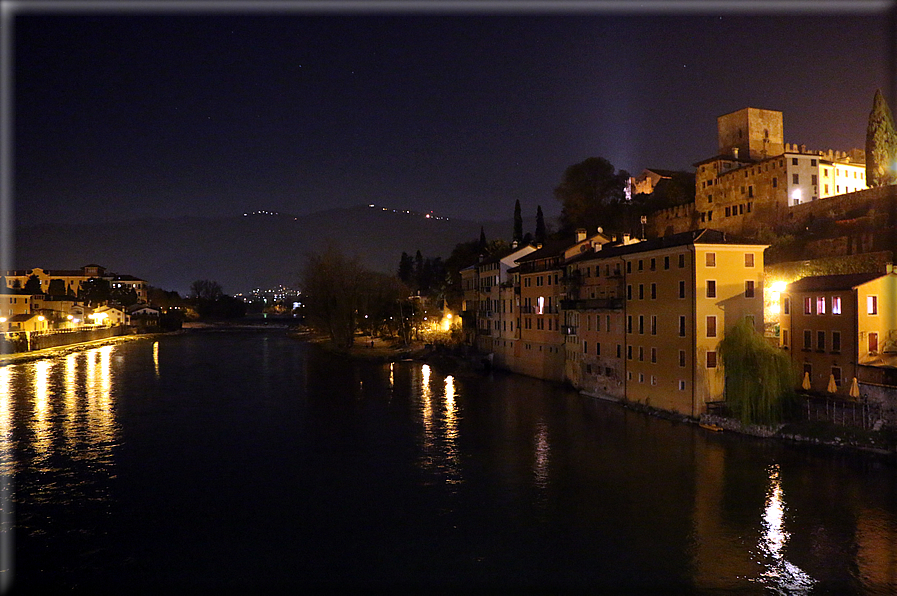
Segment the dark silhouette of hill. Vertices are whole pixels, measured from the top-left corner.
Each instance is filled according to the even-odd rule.
[[[513,220],[484,222],[450,219],[426,218],[424,214],[408,213],[364,205],[350,208],[330,209],[303,216],[254,214],[223,218],[188,217],[139,219],[115,223],[79,224],[48,224],[18,228],[16,232],[14,268],[74,269],[95,262],[116,273],[138,276],[154,286],[186,293],[194,279],[217,280],[228,294],[233,294],[283,284],[297,286],[305,254],[321,250],[330,241],[346,254],[356,256],[367,269],[395,274],[402,251],[413,256],[418,249],[426,257],[448,257],[457,243],[478,239],[482,225],[488,239],[501,238],[509,241],[513,230]]]

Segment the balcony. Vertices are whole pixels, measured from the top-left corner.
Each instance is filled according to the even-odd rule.
[[[600,298],[596,299],[568,300],[562,300],[559,307],[564,310],[589,310],[593,309],[604,310],[622,310],[624,302],[622,298]]]

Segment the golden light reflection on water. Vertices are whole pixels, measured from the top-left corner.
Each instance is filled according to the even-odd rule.
[[[457,443],[459,436],[459,416],[454,377],[449,376],[444,379],[444,390],[441,394],[434,392],[431,382],[432,371],[429,365],[423,364],[420,370],[421,374],[420,392],[422,429],[421,448],[421,459],[423,467],[440,474],[446,484],[457,484],[461,482],[460,455]],[[440,398],[445,398],[442,404]]]
[[[153,345],[153,357],[155,374],[158,379],[160,375],[159,362],[159,343],[157,340]]]
[[[33,446],[38,459],[42,460],[49,455],[51,443],[51,431],[49,417],[50,406],[49,401],[49,374],[53,363],[48,360],[40,360],[33,363],[34,371],[34,413],[32,427],[34,435],[34,442]]]
[[[785,528],[784,520],[786,508],[780,478],[779,465],[774,465],[769,467],[769,485],[762,523],[763,532],[759,546],[765,569],[761,574],[757,581],[778,594],[808,594],[816,582],[813,578],[785,558],[785,551],[790,535]]]
[[[64,407],[65,417],[63,425],[63,434],[68,448],[74,447],[76,440],[75,434],[78,410],[77,403],[77,353],[71,353],[66,356],[65,363],[65,376],[64,380],[65,388]]]
[[[11,472],[12,464],[12,397],[11,382],[12,376],[10,366],[0,367],[0,475],[6,476]]]

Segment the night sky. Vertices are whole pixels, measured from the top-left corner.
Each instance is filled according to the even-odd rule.
[[[313,12],[299,12],[300,4],[278,3],[278,12],[240,11],[239,6],[207,3],[205,12],[102,12],[18,11],[6,17],[14,26],[14,200],[16,223],[108,221],[140,217],[231,216],[259,209],[302,215],[325,208],[372,203],[476,220],[511,218],[516,198],[530,217],[540,204],[548,217],[561,212],[552,192],[567,166],[597,155],[635,175],[648,167],[694,171],[691,164],[716,153],[716,117],[747,106],[784,111],[785,141],[803,143],[813,150],[862,148],[874,91],[882,87],[893,109],[893,40],[886,2],[824,3],[760,3],[733,10],[724,3],[675,3],[676,9],[626,12],[626,4],[583,4],[567,14],[539,4],[498,12],[488,4],[463,12],[435,13],[428,2],[401,13],[377,3],[364,13],[344,11],[336,1]]]

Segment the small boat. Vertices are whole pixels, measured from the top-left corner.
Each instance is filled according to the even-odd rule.
[[[704,429],[716,432],[719,432],[724,430],[724,428],[715,424],[712,424],[700,423],[699,426]]]

